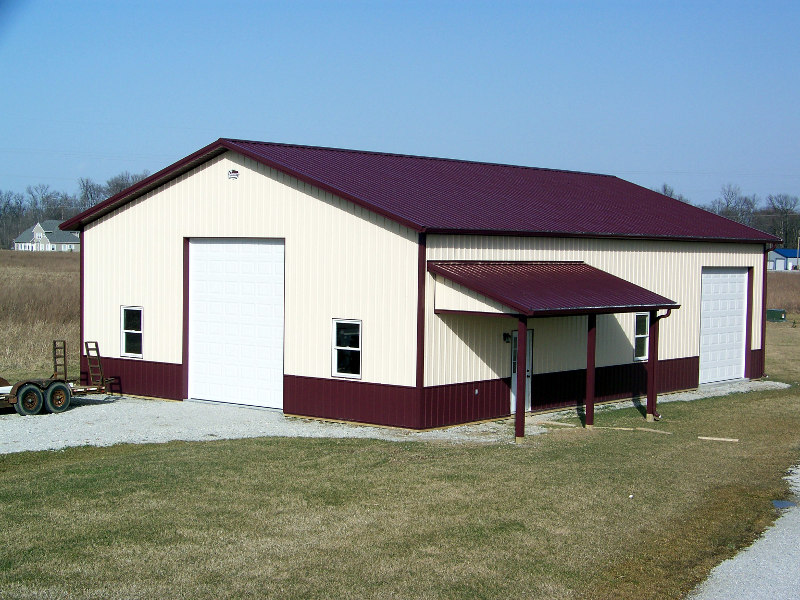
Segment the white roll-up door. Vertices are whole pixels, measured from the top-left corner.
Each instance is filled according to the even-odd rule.
[[[745,377],[745,340],[747,308],[747,268],[703,268],[702,273],[700,340],[700,384],[739,379]]]
[[[276,408],[283,408],[284,249],[283,240],[217,239],[191,239],[189,251],[189,398]]]

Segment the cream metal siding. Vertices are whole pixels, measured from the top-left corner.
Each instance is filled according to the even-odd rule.
[[[331,378],[331,323],[334,318],[362,320],[362,381],[415,386],[418,243],[415,232],[338,197],[230,151],[198,167],[87,226],[84,235],[85,284],[84,339],[98,339],[103,355],[120,356],[119,306],[128,304],[144,307],[143,360],[170,363],[182,363],[183,299],[183,238],[268,238],[285,240],[285,323],[284,362],[285,374]],[[230,169],[239,171],[238,179],[228,179]]]
[[[703,267],[751,267],[754,274],[752,348],[762,348],[759,316],[762,310],[763,245],[758,244],[741,244],[496,236],[427,235],[427,260],[582,261],[678,302],[682,306],[660,324],[659,358],[667,359],[699,356],[699,340],[701,273]],[[426,282],[425,385],[438,385],[510,376],[510,352],[507,345],[494,341],[490,348],[482,347],[478,361],[470,359],[483,336],[510,331],[517,327],[514,319],[434,314],[435,277],[428,273]],[[585,368],[586,346],[586,317],[566,317],[555,319],[529,319],[529,327],[534,328],[534,373]],[[633,361],[633,314],[598,317],[597,366],[628,363]]]
[[[512,309],[483,295],[449,280],[439,275],[435,275],[434,298],[435,310],[449,311],[456,310],[461,311],[502,314],[507,313],[515,313]]]

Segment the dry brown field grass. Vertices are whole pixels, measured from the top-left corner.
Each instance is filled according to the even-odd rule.
[[[800,313],[800,271],[789,271],[785,272],[768,272],[767,308],[774,309],[783,309],[793,313]]]
[[[0,249],[0,377],[12,380],[28,377],[46,377],[52,373],[52,340],[57,339],[66,339],[71,378],[78,376],[79,314],[79,253],[18,252]]]
[[[767,378],[797,385],[800,381],[800,314],[794,313],[788,313],[786,322],[779,323],[767,322],[766,341],[766,374]]]

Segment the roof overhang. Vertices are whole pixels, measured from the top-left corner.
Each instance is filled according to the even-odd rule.
[[[568,262],[428,261],[427,268],[442,285],[437,285],[435,293],[435,311],[441,313],[447,312],[538,317],[641,312],[681,308],[676,302],[616,276],[581,262]]]

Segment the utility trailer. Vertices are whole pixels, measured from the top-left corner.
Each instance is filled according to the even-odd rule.
[[[116,379],[104,377],[97,342],[86,342],[85,346],[88,365],[88,385],[81,385],[75,380],[67,379],[66,341],[62,340],[53,340],[53,355],[54,373],[49,379],[24,379],[12,384],[0,376],[0,408],[7,408],[13,406],[17,413],[24,416],[35,415],[44,410],[53,413],[63,412],[69,407],[72,397],[86,395],[92,393],[105,393]]]

